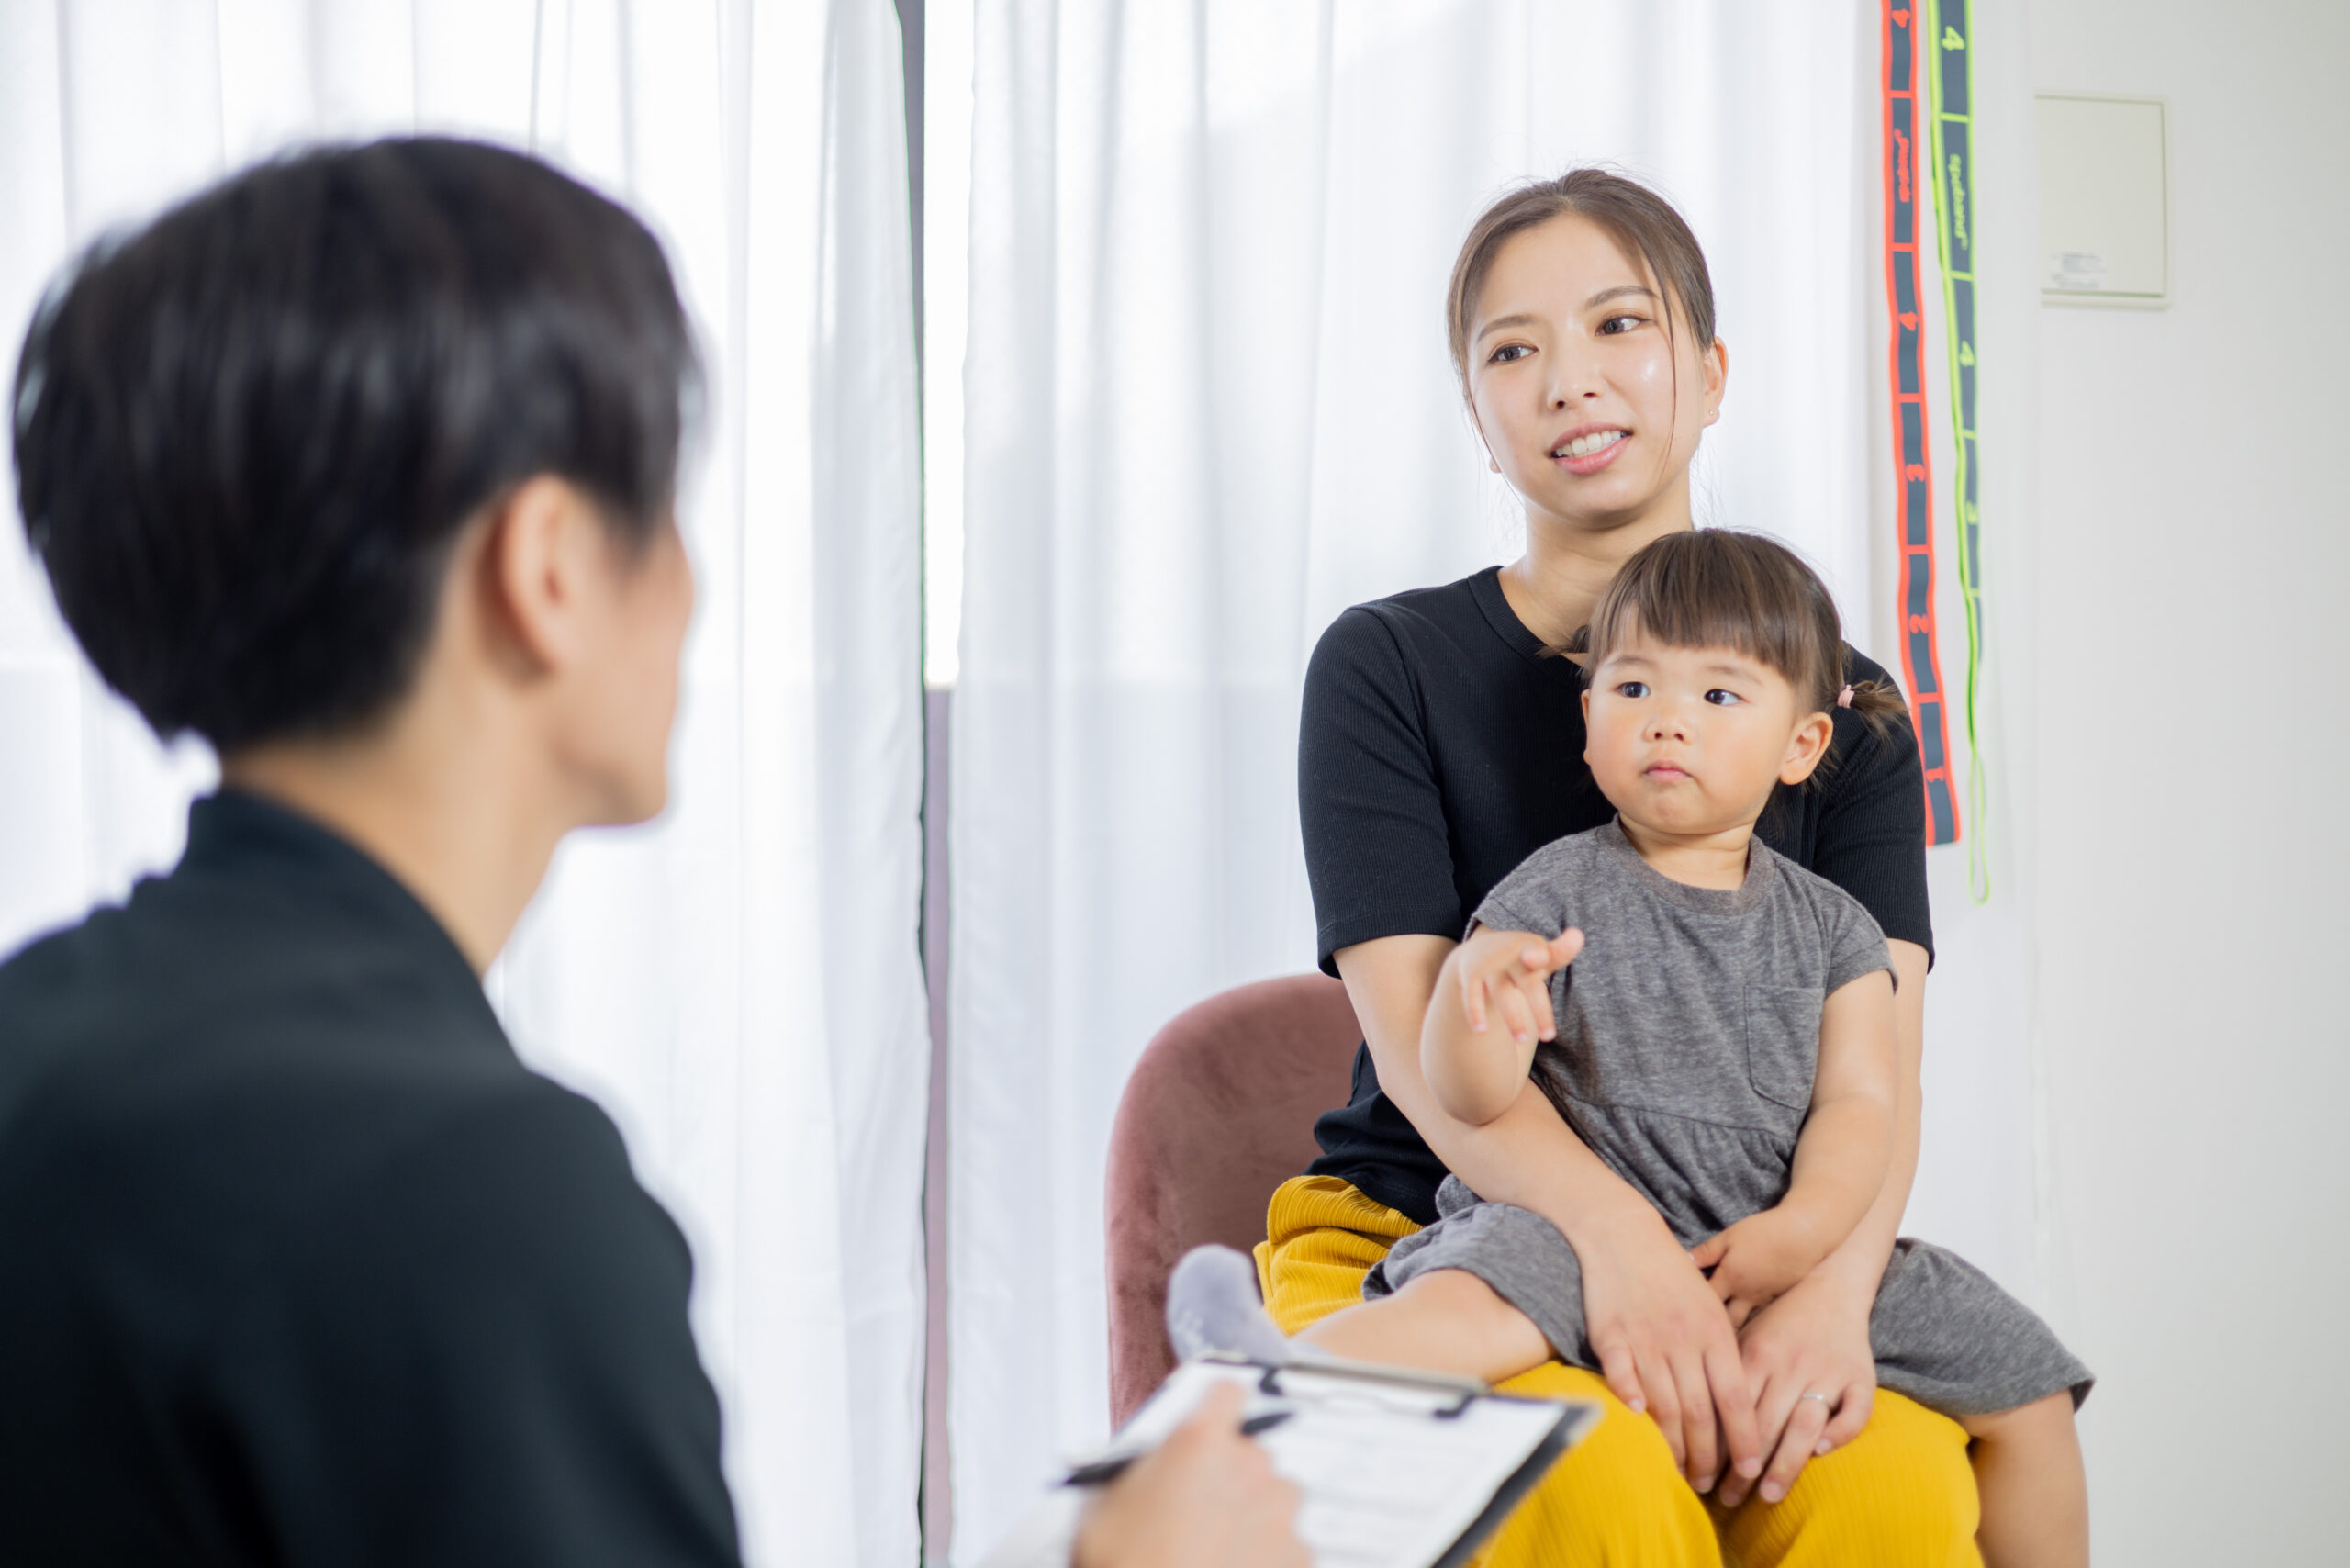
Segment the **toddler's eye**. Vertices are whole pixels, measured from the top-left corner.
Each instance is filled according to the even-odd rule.
[[[1705,693],[1705,700],[1717,705],[1726,706],[1737,704],[1743,700],[1734,693],[1722,689],[1713,689]]]
[[[1616,684],[1615,690],[1617,695],[1629,699],[1637,699],[1648,696],[1650,689],[1646,682],[1635,681],[1626,681]]]

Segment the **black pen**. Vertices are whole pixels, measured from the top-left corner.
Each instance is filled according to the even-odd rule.
[[[1084,1486],[1102,1484],[1113,1479],[1142,1456],[1137,1453],[1099,1461],[1074,1467],[1061,1484],[1069,1486]],[[1239,1425],[1240,1435],[1253,1437],[1281,1425],[1290,1419],[1295,1412],[1290,1408],[1263,1413],[1245,1419]]]

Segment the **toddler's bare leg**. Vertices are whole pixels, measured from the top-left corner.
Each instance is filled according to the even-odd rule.
[[[1981,1499],[1981,1520],[1977,1540],[1986,1568],[2085,1568],[2090,1558],[2086,1479],[2070,1392],[2061,1392],[2024,1406],[1987,1416],[1959,1418],[1972,1439],[1969,1453]]]
[[[1392,1295],[1343,1309],[1305,1330],[1297,1338],[1332,1354],[1351,1359],[1456,1373],[1494,1383],[1550,1361],[1550,1349],[1535,1324],[1475,1275],[1449,1267],[1416,1275]]]

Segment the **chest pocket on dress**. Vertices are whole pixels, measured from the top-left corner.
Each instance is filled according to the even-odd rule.
[[[1747,1050],[1750,1079],[1755,1093],[1777,1104],[1800,1111],[1808,1109],[1815,1078],[1823,999],[1818,989],[1748,983],[1747,989]]]

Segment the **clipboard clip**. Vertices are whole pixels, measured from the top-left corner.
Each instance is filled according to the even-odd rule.
[[[1460,1418],[1475,1400],[1491,1393],[1489,1388],[1481,1383],[1445,1374],[1336,1359],[1325,1361],[1265,1364],[1256,1390],[1268,1397],[1296,1397],[1280,1382],[1282,1372],[1298,1371],[1315,1376],[1330,1376],[1387,1385],[1402,1384],[1421,1391],[1453,1394],[1452,1402],[1429,1412],[1433,1419],[1447,1420]]]

